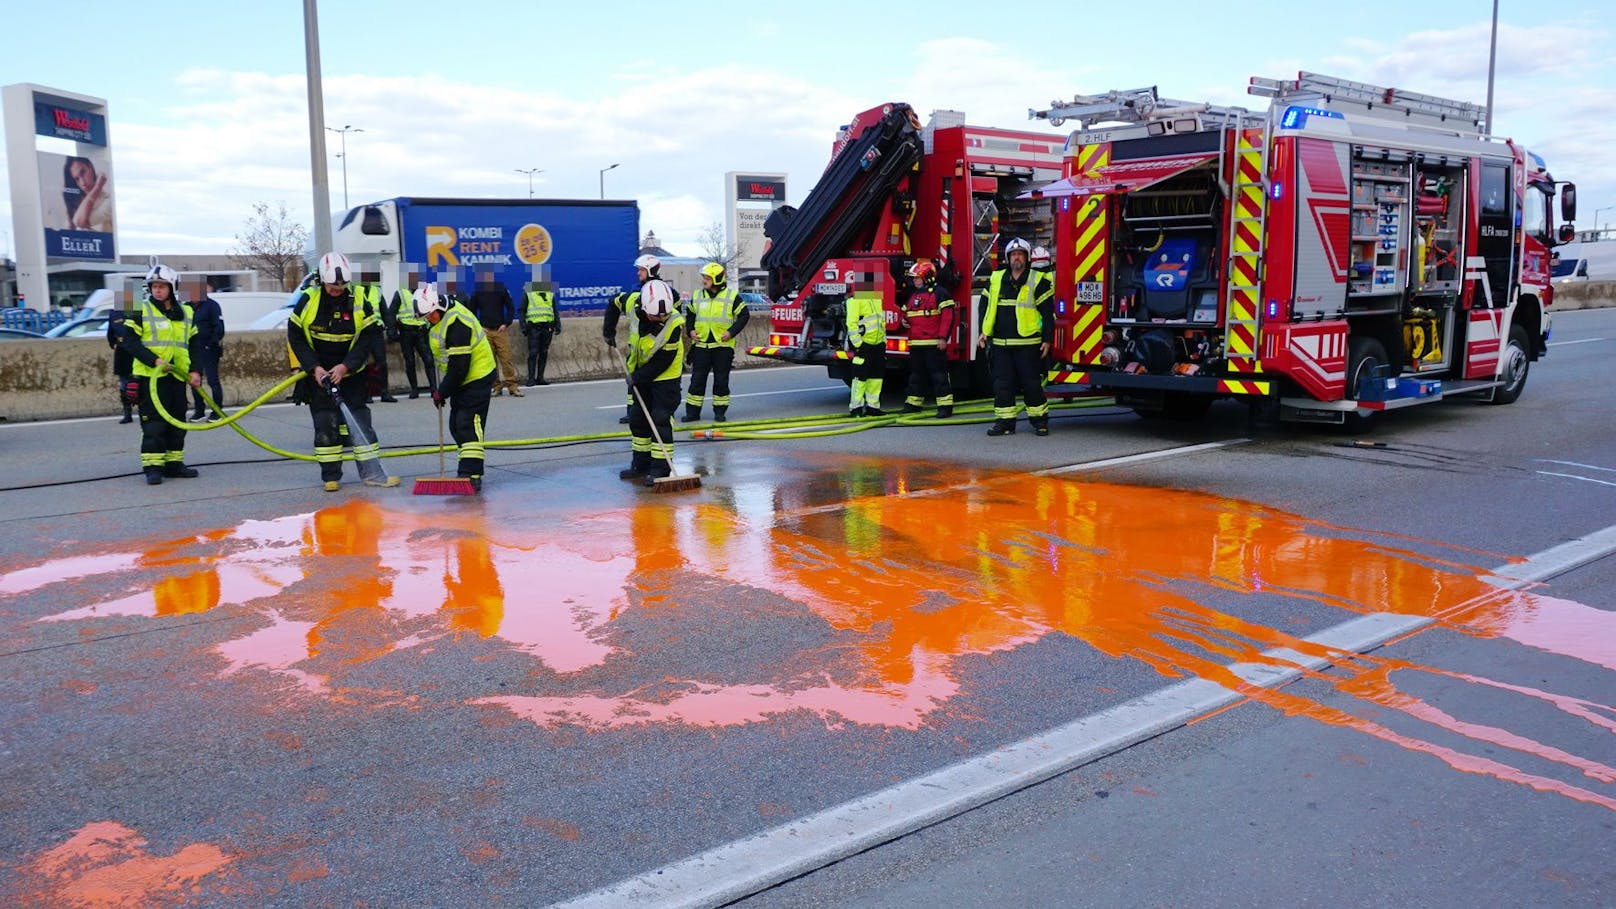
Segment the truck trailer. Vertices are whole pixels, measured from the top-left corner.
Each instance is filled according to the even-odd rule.
[[[573,314],[602,311],[613,297],[634,282],[633,261],[639,250],[639,210],[636,202],[611,200],[495,199],[399,197],[357,206],[335,219],[334,249],[347,255],[356,267],[371,266],[379,272],[384,298],[390,299],[408,266],[416,266],[425,280],[444,280],[452,274],[466,293],[479,274],[489,271],[510,290],[514,300],[521,301],[525,285],[536,273],[553,284],[558,311]]]

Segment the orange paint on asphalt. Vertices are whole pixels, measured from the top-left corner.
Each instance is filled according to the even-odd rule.
[[[1439,757],[1456,767],[1579,798],[1592,794],[1403,735],[1284,692],[1251,689],[1228,668],[1234,662],[1275,662],[1261,653],[1274,648],[1329,655],[1289,633],[1207,606],[1216,599],[1257,598],[1269,610],[1328,607],[1351,613],[1391,612],[1432,617],[1450,630],[1501,638],[1616,670],[1616,614],[1528,591],[1501,591],[1467,550],[1327,525],[1253,503],[1190,492],[1021,475],[960,475],[961,484],[936,488],[937,468],[916,463],[859,462],[782,487],[737,489],[732,497],[640,502],[623,510],[530,521],[486,521],[481,510],[388,509],[362,497],[316,512],[165,541],[144,550],[107,553],[99,576],[81,556],[7,573],[0,590],[24,594],[56,577],[103,581],[118,590],[157,565],[165,572],[151,589],[51,616],[52,622],[132,615],[173,616],[241,606],[240,630],[215,647],[223,675],[277,674],[308,694],[382,706],[425,700],[428,692],[375,691],[350,683],[355,668],[456,647],[524,654],[542,666],[526,695],[494,691],[466,702],[502,709],[544,727],[620,728],[658,724],[730,727],[802,711],[827,722],[918,729],[961,692],[962,659],[1004,653],[1056,634],[1083,642],[1103,655],[1140,661],[1164,676],[1207,678],[1283,711],[1342,725]],[[1330,674],[1314,675],[1366,700],[1478,741],[1548,758],[1605,783],[1611,768],[1484,724],[1464,721],[1396,692],[1389,679],[1349,671],[1351,685]],[[702,648],[710,638],[727,651],[777,646],[742,678],[709,674]],[[1555,704],[1591,723],[1610,708]],[[775,642],[772,628],[794,629]]]
[[[170,905],[193,893],[199,881],[236,860],[212,844],[196,843],[182,847],[170,856],[154,856],[146,850],[146,840],[135,831],[114,821],[89,822],[62,844],[38,854],[24,868],[38,879],[25,905],[72,907],[76,909],[132,909],[158,904]]]

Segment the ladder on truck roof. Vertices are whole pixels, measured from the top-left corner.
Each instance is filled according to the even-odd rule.
[[[1070,120],[1077,122],[1079,130],[1086,130],[1103,123],[1146,124],[1182,118],[1196,118],[1197,130],[1205,131],[1227,126],[1231,120],[1250,115],[1245,109],[1162,98],[1155,85],[1142,88],[1110,91],[1094,95],[1074,95],[1070,102],[1052,101],[1049,109],[1028,111],[1029,119],[1044,119],[1057,128]]]
[[[1345,102],[1362,106],[1362,112],[1382,118],[1430,126],[1452,128],[1480,135],[1487,110],[1481,105],[1303,71],[1294,79],[1280,80],[1251,76],[1248,93],[1282,103],[1297,101]]]

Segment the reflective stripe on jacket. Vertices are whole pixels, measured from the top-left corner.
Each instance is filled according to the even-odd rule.
[[[696,291],[693,297],[694,329],[694,342],[697,347],[709,348],[724,347],[736,347],[735,337],[720,341],[719,336],[733,325],[737,317],[738,295],[734,289],[727,287],[713,294],[704,288]]]
[[[466,375],[460,384],[465,385],[489,375],[497,368],[495,356],[485,330],[478,319],[464,306],[457,303],[451,305],[436,325],[430,327],[428,339],[440,375],[448,375],[450,357],[470,354],[471,360]],[[471,330],[471,341],[465,346],[447,347],[447,333],[452,324],[466,324]]]
[[[196,333],[193,311],[189,305],[178,304],[182,314],[181,320],[173,320],[149,298],[142,301],[141,319],[128,325],[128,329],[158,358],[166,360],[180,373],[190,372],[189,340]],[[154,366],[148,366],[136,358],[132,365],[132,374],[139,377],[151,377],[163,374]]]
[[[866,295],[855,295],[849,298],[846,304],[848,337],[853,346],[860,346],[886,343],[886,321],[883,300],[879,292]]]
[[[656,335],[639,335],[633,339],[633,345],[629,351],[627,364],[631,372],[649,361],[664,349],[671,349],[673,356],[667,367],[651,381],[676,380],[682,375],[684,358],[683,345],[679,343],[678,334],[684,327],[684,321],[676,315],[670,315]]]
[[[526,293],[526,306],[524,314],[524,321],[528,323],[541,324],[552,323],[556,321],[553,294],[546,291],[530,291]]]

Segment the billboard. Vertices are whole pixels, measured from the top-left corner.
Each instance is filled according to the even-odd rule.
[[[766,249],[767,242],[763,230],[764,222],[773,211],[786,203],[786,174],[731,172],[725,174],[726,242],[735,254],[734,266],[741,271],[755,271],[761,268],[761,259]]]
[[[112,261],[116,259],[114,239],[115,223],[110,154],[107,148],[81,147],[79,155],[68,155],[42,151],[37,153],[40,182],[41,211],[47,257]]]
[[[633,279],[632,261],[638,250],[639,211],[635,202],[600,203],[596,202],[447,200],[440,202],[403,198],[395,200],[402,228],[404,261],[424,263],[427,271],[441,277],[452,269],[463,281],[475,280],[477,274],[490,271],[520,300],[524,283],[539,273],[554,284],[557,308],[569,313],[603,309],[616,294],[628,289]]]

